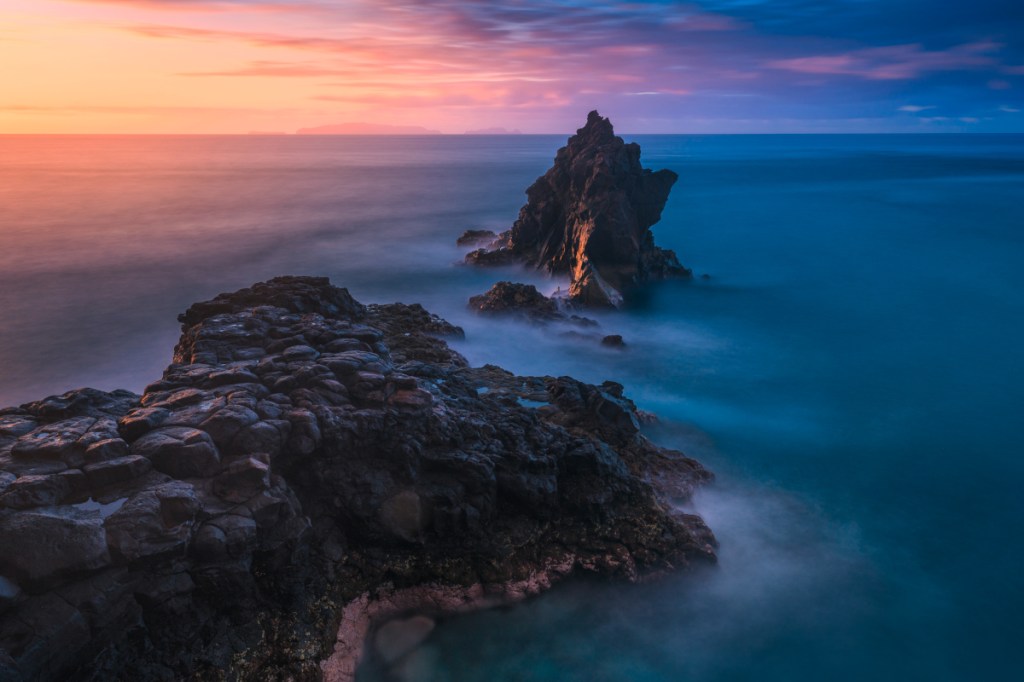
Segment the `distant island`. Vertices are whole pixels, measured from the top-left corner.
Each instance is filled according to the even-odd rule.
[[[426,128],[421,126],[399,126],[382,124],[355,122],[342,123],[308,128],[301,128],[295,132],[300,135],[440,135],[440,131]]]
[[[519,135],[523,133],[518,129],[511,130],[501,127],[490,127],[481,129],[465,131],[464,135]]]

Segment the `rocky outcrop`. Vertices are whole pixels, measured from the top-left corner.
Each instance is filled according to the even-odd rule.
[[[598,323],[591,319],[563,311],[556,300],[543,295],[532,285],[503,281],[495,284],[486,293],[470,297],[468,304],[470,309],[482,315],[502,316],[519,318],[538,325],[546,325],[552,323],[562,323],[579,327],[596,327]]]
[[[527,189],[528,200],[511,229],[497,237],[491,244],[467,254],[466,263],[481,265],[503,265],[514,261],[558,275],[570,275],[569,300],[580,305],[608,307],[621,305],[623,293],[633,286],[654,279],[692,276],[671,251],[655,246],[650,227],[658,221],[677,175],[669,170],[651,171],[640,166],[640,146],[615,136],[610,121],[594,111],[589,114],[587,122],[557,153],[553,167]]]
[[[485,246],[494,242],[499,237],[496,233],[490,230],[472,229],[464,232],[456,241],[457,246]]]
[[[639,431],[637,410],[617,384],[588,385],[566,377],[517,377],[496,367],[472,368],[438,336],[462,332],[416,305],[362,305],[323,278],[287,277],[194,305],[181,316],[182,334],[167,370],[140,395],[84,389],[0,412],[0,680],[115,679],[351,679],[369,627],[399,610],[454,611],[532,593],[570,575],[589,573],[631,579],[714,559],[712,535],[699,518],[674,511],[669,499],[683,500],[710,476],[697,462],[650,443]],[[394,636],[409,637],[404,625],[392,627],[389,653],[399,656]]]

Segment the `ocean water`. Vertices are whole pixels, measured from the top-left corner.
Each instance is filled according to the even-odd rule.
[[[0,405],[14,404],[84,385],[138,390],[161,373],[179,332],[175,316],[191,302],[280,274],[324,274],[365,302],[417,301],[467,329],[457,348],[475,363],[493,362],[518,372],[620,380],[641,407],[660,415],[650,437],[699,457],[719,478],[693,502],[721,540],[719,566],[638,586],[590,582],[567,585],[521,605],[444,620],[408,666],[409,679],[442,682],[506,680],[1019,680],[1024,636],[1024,344],[1024,136],[638,136],[646,166],[671,168],[681,175],[654,235],[706,280],[655,284],[638,296],[633,310],[599,316],[606,332],[624,335],[626,352],[593,347],[511,323],[475,319],[464,302],[499,279],[520,279],[552,290],[561,283],[514,269],[494,271],[463,268],[453,239],[466,228],[505,229],[524,200],[523,190],[546,169],[565,136],[374,138],[256,137],[0,137]],[[372,662],[359,675],[364,682],[381,679]]]

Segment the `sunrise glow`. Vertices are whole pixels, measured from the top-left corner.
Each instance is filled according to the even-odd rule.
[[[300,128],[352,122],[424,127],[452,134],[491,127],[540,133],[573,130],[581,113],[597,106],[615,118],[620,128],[635,132],[1020,131],[1024,69],[1019,23],[1008,3],[981,2],[988,11],[961,12],[947,7],[905,17],[891,11],[881,20],[882,3],[862,2],[853,18],[831,19],[825,3],[707,1],[699,2],[578,2],[574,0],[521,0],[516,2],[253,0],[0,0],[0,133],[199,133],[294,132]]]

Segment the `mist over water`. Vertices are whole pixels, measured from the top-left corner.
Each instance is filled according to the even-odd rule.
[[[515,217],[527,186],[546,169],[564,136],[377,138],[232,137],[0,137],[0,405],[14,404],[84,385],[139,390],[166,366],[180,329],[174,317],[192,302],[281,274],[323,274],[364,302],[417,301],[466,329],[468,339],[453,344],[475,364],[491,362],[520,373],[620,380],[639,405],[662,419],[649,433],[657,442],[687,450],[719,475],[693,503],[721,540],[719,567],[640,586],[589,583],[565,586],[527,604],[444,621],[419,655],[423,680],[707,680],[1014,679],[1022,663],[1024,504],[1018,490],[1024,467],[1024,362],[1020,341],[1024,326],[1024,136],[639,136],[645,165],[681,174],[655,236],[687,265],[712,279],[652,285],[629,312],[598,315],[604,331],[625,336],[626,352],[585,345],[518,324],[475,318],[464,302],[499,279],[527,280],[552,291],[559,284],[529,272],[459,268],[454,238],[466,228],[505,229]],[[360,678],[379,679],[371,665]]]

